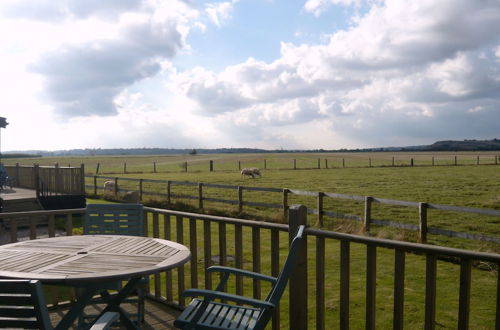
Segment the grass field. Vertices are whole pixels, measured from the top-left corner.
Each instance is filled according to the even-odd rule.
[[[210,173],[205,167],[195,170],[188,166],[188,172],[183,172],[181,168],[172,166],[172,171],[152,173],[150,164],[154,161],[155,157],[113,157],[99,159],[101,169],[116,167],[112,176],[184,181],[320,191],[401,200],[483,208],[500,209],[500,165],[494,165],[492,156],[488,155],[491,164],[476,166],[474,154],[468,164],[453,165],[454,156],[448,156],[450,163],[443,166],[416,166],[401,166],[391,167],[392,157],[408,162],[410,155],[390,154],[378,159],[380,166],[373,165],[378,154],[372,156],[372,167],[364,166],[359,160],[359,167],[308,169],[295,170],[270,168],[271,160],[266,161],[269,169],[263,171],[262,179],[241,178],[236,161],[240,160],[242,166],[259,166],[270,155],[248,155],[245,162],[236,155],[219,155],[218,162],[227,161],[228,169],[219,169],[214,155],[208,155],[205,160],[214,159],[215,171]],[[471,329],[493,329],[496,301],[491,293],[496,291],[497,271],[486,271],[474,268],[471,301]],[[458,307],[459,265],[439,260],[438,268],[437,327],[445,329],[456,329],[456,315]],[[422,328],[425,285],[425,260],[416,255],[408,255],[405,288],[405,328],[412,329]],[[393,255],[391,251],[381,249],[377,256],[377,329],[391,327],[392,315]],[[500,237],[499,218],[434,211],[429,216],[429,225],[471,232],[479,232]],[[365,266],[366,250],[363,246],[354,244],[351,251],[351,329],[364,328]],[[326,277],[326,323],[329,328],[338,326],[339,282],[339,244],[330,240],[327,244]],[[375,205],[373,217],[409,222],[415,221],[418,210],[399,207]],[[499,252],[498,246],[433,236],[430,243]],[[310,297],[309,306],[314,306],[314,241],[309,243],[311,263],[309,287]],[[329,200],[333,208],[347,211],[363,206],[350,201]],[[264,201],[280,203],[280,196],[268,193],[255,192],[255,196],[251,195],[247,198],[259,198]],[[269,256],[267,244],[262,245],[262,272],[269,275]],[[259,209],[248,209],[262,217],[277,218],[279,210]],[[303,203],[309,207],[315,207],[315,199],[307,197],[291,197],[290,203]],[[228,227],[227,237],[228,255],[234,254],[234,232]],[[97,164],[73,158],[64,160],[71,164],[79,164],[83,161],[89,174],[95,174],[88,170]],[[244,245],[244,267],[248,269],[252,258],[248,243]],[[312,168],[317,164],[317,155],[302,155],[301,159]],[[208,205],[227,212],[234,212],[234,206],[216,203]],[[209,192],[230,199],[235,199],[234,191],[215,191]],[[298,155],[286,155],[281,159],[277,159],[276,163],[290,164],[292,159],[299,159]],[[286,256],[286,236],[280,240],[280,247]],[[310,308],[310,327],[314,328],[314,309]],[[64,163],[61,159],[47,159],[47,164]],[[198,255],[203,256],[203,243],[198,241]],[[282,311],[286,313],[287,301],[286,295],[283,299]],[[128,174],[122,174],[124,160],[127,164]],[[251,292],[251,283],[245,283],[245,292]],[[396,238],[413,238],[405,232]],[[244,238],[251,239],[251,233],[245,229]],[[356,160],[349,158],[345,155],[346,164]],[[217,242],[215,238],[212,250],[217,251]],[[196,187],[191,191],[187,188],[188,193],[196,195]],[[188,265],[185,272],[189,283],[189,270]],[[443,155],[437,154],[434,159],[444,159]],[[203,264],[199,263],[199,272],[203,273]],[[177,156],[175,163],[187,156]],[[217,229],[214,224],[213,233],[216,238]],[[190,239],[185,235],[184,241],[187,245]],[[262,241],[267,243],[268,239],[264,234]],[[393,233],[381,233],[381,235],[397,235]],[[286,316],[282,325],[286,329]],[[23,161],[16,160],[22,164],[31,164]]]

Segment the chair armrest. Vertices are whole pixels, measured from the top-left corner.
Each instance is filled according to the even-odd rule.
[[[278,280],[274,277],[254,272],[236,268],[221,266],[212,266],[206,269],[208,270],[206,271],[210,272],[231,273],[229,274],[241,275],[261,280],[267,281],[273,284]]]
[[[109,329],[112,324],[119,319],[120,314],[116,312],[106,312],[94,323],[90,329],[91,330],[104,330]]]
[[[245,304],[261,308],[275,308],[275,305],[269,302],[241,296],[227,293],[223,292],[210,290],[200,289],[188,289],[183,292],[183,296],[188,297],[203,297],[207,300],[221,299],[227,301],[231,301],[237,303]]]

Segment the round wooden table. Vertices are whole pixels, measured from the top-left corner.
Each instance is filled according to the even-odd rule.
[[[9,278],[36,279],[46,283],[76,286],[82,289],[77,300],[55,329],[67,329],[71,325],[95,294],[105,290],[118,281],[129,281],[113,299],[109,300],[108,305],[102,313],[109,310],[120,311],[119,304],[137,285],[141,277],[177,267],[187,262],[191,256],[188,248],[175,242],[155,238],[132,236],[106,235],[81,235],[79,236],[65,236],[24,241],[0,246],[0,277]],[[123,318],[128,319],[124,314]]]

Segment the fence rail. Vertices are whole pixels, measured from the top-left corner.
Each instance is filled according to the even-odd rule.
[[[414,243],[403,242],[334,232],[309,227],[304,231],[308,238],[299,254],[298,267],[291,276],[288,292],[282,300],[280,312],[273,317],[272,328],[290,327],[304,329],[311,327],[318,329],[337,327],[341,329],[358,328],[375,329],[375,324],[384,328],[403,329],[406,318],[418,319],[419,328],[434,329],[436,324],[462,329],[475,328],[500,328],[500,315],[499,290],[492,289],[479,298],[492,308],[486,319],[476,319],[471,303],[478,286],[488,285],[500,289],[500,279],[495,272],[474,271],[474,263],[488,262],[497,268],[500,264],[500,255]],[[212,274],[203,270],[214,264],[231,265],[277,276],[281,262],[286,255],[286,246],[300,224],[307,224],[307,208],[293,204],[290,208],[288,225],[175,211],[148,207],[144,208],[148,236],[174,240],[189,247],[192,254],[190,263],[151,277],[148,297],[169,305],[185,306],[186,302],[181,294],[185,289],[202,287],[208,289],[213,289]],[[30,239],[38,238],[36,219],[40,216],[50,217],[48,235],[55,236],[55,219],[61,217],[66,229],[66,235],[73,235],[75,221],[86,209],[69,210],[26,212],[0,214],[0,221],[11,221],[10,237],[12,242],[17,241],[17,219],[27,217],[31,218]],[[262,297],[265,288],[256,281],[249,283],[237,278],[229,287],[238,294],[246,294],[258,298]],[[424,273],[424,283],[410,281],[411,273],[420,264]],[[438,289],[454,276],[458,274],[454,292]],[[439,299],[453,299],[458,298],[458,305],[454,314],[450,306],[437,303]],[[388,274],[395,278],[389,285],[379,278]],[[326,304],[333,299],[338,303],[338,308],[332,309]],[[410,303],[407,296],[416,294],[422,295]],[[378,292],[393,299],[376,299]],[[392,267],[380,266],[381,261],[392,263]],[[359,261],[364,263],[364,270],[359,270]],[[391,308],[393,317],[386,318]],[[378,318],[385,318],[384,322],[378,324]],[[441,260],[453,260],[455,263],[445,262]],[[424,289],[416,291],[415,285]],[[339,285],[332,286],[332,280]],[[423,309],[424,313],[416,312]]]
[[[500,210],[487,209],[453,206],[422,202],[403,201],[365,196],[360,196],[335,193],[299,190],[295,189],[237,186],[181,181],[136,179],[104,176],[85,176],[92,179],[93,185],[87,185],[86,188],[91,189],[95,195],[103,191],[102,184],[105,180],[113,180],[116,184],[115,194],[126,191],[137,191],[141,199],[144,195],[165,197],[169,204],[174,198],[196,201],[199,209],[203,209],[206,202],[215,202],[239,206],[237,211],[242,212],[244,206],[277,209],[281,209],[285,218],[289,205],[289,195],[312,197],[316,198],[316,208],[309,208],[307,213],[317,215],[316,222],[323,228],[325,216],[363,222],[364,230],[369,231],[372,224],[418,232],[420,242],[427,243],[427,233],[465,239],[500,243],[500,238],[482,234],[466,233],[429,226],[427,222],[429,210],[440,210],[500,217]],[[418,209],[418,225],[399,222],[388,219],[377,219],[372,216],[373,203],[395,206],[400,206]],[[364,203],[364,215],[348,214],[326,209],[324,205],[324,198],[348,200]],[[282,204],[244,200],[244,191],[268,192],[281,194]],[[211,188],[234,190],[237,194],[237,200],[207,196],[203,188]],[[173,186],[182,186],[197,187],[197,195],[173,192]],[[150,191],[145,190],[144,186],[146,182],[157,184],[161,187],[166,187],[165,193],[160,190]],[[123,181],[137,183],[137,188],[133,187],[128,190],[121,189],[119,183]]]

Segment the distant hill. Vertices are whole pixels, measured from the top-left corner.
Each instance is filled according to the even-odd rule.
[[[410,151],[500,151],[500,139],[495,139],[489,140],[438,141],[430,145],[414,146],[353,149],[344,149],[330,150],[320,149],[298,150],[270,150],[254,148],[227,148],[205,149],[195,149],[191,148],[187,149],[159,148],[125,148],[103,149],[99,148],[95,149],[79,149],[48,151],[35,150],[23,151],[13,151],[0,155],[4,158],[40,157],[63,156],[93,156],[116,155],[151,155],[174,154],[200,154],[235,153],[272,153],[295,152],[309,152],[313,153],[330,152],[349,152]]]

